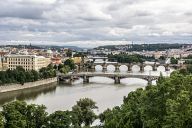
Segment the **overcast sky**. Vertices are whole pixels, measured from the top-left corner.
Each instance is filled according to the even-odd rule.
[[[24,43],[31,41],[36,44],[76,45],[81,46],[93,47],[97,45],[112,44],[126,43],[126,41],[143,42],[149,43],[158,42],[166,42],[191,43],[192,37],[192,0],[0,0],[0,42],[2,43],[6,41],[12,44],[15,43]]]

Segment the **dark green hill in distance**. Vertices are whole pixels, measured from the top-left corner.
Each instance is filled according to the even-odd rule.
[[[83,48],[76,46],[63,46],[49,45],[37,45],[45,49],[50,49],[48,48],[53,49],[67,48],[77,51],[80,51],[84,49],[88,49],[87,48]]]
[[[180,43],[176,44],[161,43],[157,44],[135,44],[119,45],[112,45],[100,46],[94,49],[102,49],[102,48],[114,50],[118,50],[133,51],[144,51],[142,50],[149,51],[162,51],[170,49],[179,49],[188,45],[189,44],[178,44]]]

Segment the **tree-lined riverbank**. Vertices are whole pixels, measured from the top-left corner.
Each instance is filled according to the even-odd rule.
[[[50,78],[42,80],[40,80],[33,82],[28,82],[23,85],[19,84],[14,84],[8,85],[0,86],[0,93],[2,93],[14,91],[25,89],[32,88],[34,87],[46,85],[52,83],[57,82],[57,77],[53,77],[55,78]]]

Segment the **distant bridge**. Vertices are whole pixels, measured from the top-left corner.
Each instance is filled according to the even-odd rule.
[[[151,63],[125,63],[109,62],[98,62],[96,63],[91,63],[89,64],[91,68],[92,73],[93,72],[95,71],[95,67],[99,65],[102,66],[102,71],[105,72],[107,71],[107,67],[111,65],[115,67],[115,72],[119,72],[120,70],[120,66],[126,66],[128,70],[128,72],[131,72],[134,65],[135,65],[139,66],[140,70],[140,72],[144,72],[144,68],[147,66],[151,66],[153,71],[157,71],[157,69],[160,65],[161,66],[165,67],[165,71],[169,71],[170,69],[171,68],[180,69],[184,67],[184,65],[182,64],[167,64]],[[90,68],[88,69],[88,67],[83,67],[86,69],[84,69],[85,71],[89,70]],[[80,66],[79,69],[80,71]]]
[[[89,57],[87,58],[92,60],[92,62],[95,62],[97,60],[101,60],[105,61],[103,62],[108,61],[108,57],[104,57],[97,56],[93,57]]]
[[[110,73],[97,73],[85,72],[87,73],[82,73],[66,74],[58,73],[57,75],[58,81],[64,81],[70,83],[68,84],[72,84],[72,82],[76,79],[81,78],[83,79],[83,83],[89,83],[89,78],[94,77],[105,77],[113,79],[115,84],[120,84],[120,80],[124,78],[137,78],[142,79],[148,81],[148,84],[151,84],[153,80],[156,80],[160,77],[158,76],[144,75],[140,75],[126,74],[128,73],[124,74]]]

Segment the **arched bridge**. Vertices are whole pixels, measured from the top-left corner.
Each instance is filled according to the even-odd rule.
[[[127,67],[129,73],[130,72],[132,71],[132,67],[135,65],[139,66],[140,70],[140,72],[144,72],[144,68],[147,66],[151,66],[153,71],[157,71],[157,69],[160,65],[161,66],[165,67],[165,71],[169,71],[171,69],[169,68],[174,68],[178,69],[182,68],[183,65],[179,64],[162,64],[156,63],[152,64],[142,63],[123,63],[111,62],[108,62],[104,63],[93,63],[89,64],[91,65],[91,71],[93,72],[95,71],[95,67],[99,65],[103,67],[102,68],[103,72],[106,72],[107,71],[107,67],[110,65],[114,66],[115,68],[115,72],[119,72],[120,70],[120,66],[124,66],[123,65]]]
[[[81,73],[67,74],[63,74],[61,73],[57,74],[58,81],[64,81],[66,82],[67,80],[70,85],[74,80],[78,78],[82,78],[83,79],[83,83],[89,83],[89,78],[94,77],[106,77],[111,78],[113,79],[115,84],[120,84],[120,80],[124,78],[137,78],[142,79],[148,81],[148,84],[151,84],[153,80],[156,80],[160,77],[158,76],[145,75],[141,75],[125,74],[109,73],[93,73],[89,72],[91,73],[85,72],[87,73]]]

